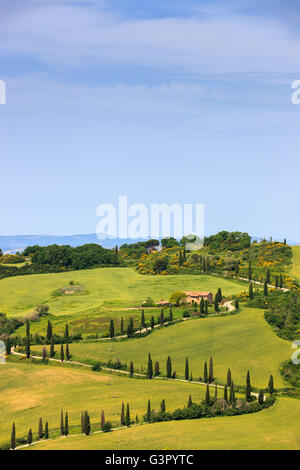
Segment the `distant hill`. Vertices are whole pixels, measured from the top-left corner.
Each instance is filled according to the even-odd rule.
[[[78,235],[61,236],[41,235],[22,235],[0,236],[0,247],[4,253],[15,253],[18,251],[22,251],[28,246],[36,245],[45,246],[53,244],[64,245],[69,245],[73,247],[89,243],[97,243],[106,248],[112,248],[117,245],[119,246],[126,243],[132,243],[140,240],[107,238],[100,240],[96,234],[80,234]]]

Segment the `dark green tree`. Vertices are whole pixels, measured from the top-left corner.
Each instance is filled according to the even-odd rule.
[[[160,409],[161,407],[161,412],[165,412],[166,411],[166,407],[165,400],[164,398],[161,403]]]
[[[189,367],[188,358],[186,358],[185,367],[185,380],[189,380]]]
[[[245,395],[246,401],[251,401],[251,389],[250,374],[248,369],[246,379],[246,390]]]
[[[29,338],[30,336],[30,324],[29,320],[26,320],[26,337]]]
[[[142,309],[141,318],[141,325],[144,329],[146,326],[145,318],[144,309]]]
[[[45,426],[44,438],[47,439],[49,438],[49,428],[48,421],[46,421]]]
[[[120,332],[122,336],[124,333],[124,320],[122,316],[121,318],[120,327]]]
[[[233,381],[231,382],[230,391],[229,400],[231,404],[234,404],[235,402],[235,396],[234,385]]]
[[[62,437],[64,434],[64,419],[63,410],[61,410],[60,425],[60,433]]]
[[[85,411],[84,414],[83,422],[84,428],[84,434],[89,436],[91,428],[90,423],[90,419],[89,415],[87,411]]]
[[[55,356],[54,341],[53,336],[51,337],[50,350],[50,358],[53,358]]]
[[[66,359],[69,361],[71,357],[69,349],[69,344],[67,341],[66,346]]]
[[[238,310],[239,308],[239,302],[237,298],[235,301],[235,309]]]
[[[204,382],[207,383],[208,381],[208,374],[207,361],[205,361],[204,366]]]
[[[268,392],[272,395],[274,392],[274,384],[273,377],[274,376],[270,375],[268,386]]]
[[[266,277],[265,279],[267,284],[269,284],[271,280],[270,269],[267,269]]]
[[[46,347],[43,347],[42,352],[42,358],[43,362],[46,362],[47,356],[47,352]]]
[[[265,279],[264,286],[264,296],[268,296],[268,285],[266,280]]]
[[[101,430],[103,430],[105,422],[105,415],[104,410],[102,410],[101,415],[101,419],[100,424]]]
[[[64,339],[66,343],[69,339],[69,328],[67,323],[65,326],[65,330]]]
[[[192,402],[192,398],[190,393],[187,405],[187,407],[191,407],[193,403]]]
[[[9,336],[6,339],[6,344],[5,342],[6,350],[6,355],[10,355],[11,353],[11,340]]]
[[[212,383],[214,381],[213,366],[213,361],[212,357],[210,357],[209,366],[209,378],[208,376],[209,383]]]
[[[63,363],[64,360],[64,351],[63,342],[61,345],[60,354],[60,358]]]
[[[208,315],[208,302],[209,301],[205,300],[205,313],[204,311],[205,315]]]
[[[38,439],[42,439],[44,435],[43,427],[42,418],[39,419],[38,432]]]
[[[227,403],[228,399],[228,396],[227,385],[225,385],[224,390],[224,399]]]
[[[151,329],[154,329],[155,325],[154,315],[153,317],[152,315],[151,320]]]
[[[251,282],[249,286],[249,296],[250,300],[253,300],[254,296],[254,294],[252,282]]]
[[[169,317],[170,322],[173,322],[173,315],[172,306],[171,308],[170,306]]]
[[[156,376],[160,375],[160,371],[159,362],[157,361],[156,360],[154,370],[155,376]]]
[[[283,288],[283,278],[282,274],[280,274],[279,283],[279,287],[282,288]]]
[[[206,390],[205,401],[206,405],[210,405],[210,395],[209,386],[207,383]]]
[[[11,449],[14,450],[16,446],[16,434],[15,421],[12,426],[11,439]]]
[[[200,313],[203,314],[205,313],[205,306],[204,299],[205,298],[201,297],[200,306]]]
[[[26,358],[30,358],[31,354],[30,347],[30,337],[28,336],[26,336],[25,350],[26,354]]]
[[[216,383],[215,385],[215,399],[217,399],[218,395],[218,388]]]
[[[147,411],[146,416],[146,420],[147,422],[151,422],[152,417],[151,404],[150,399],[148,399]]]
[[[171,360],[170,356],[168,356],[166,365],[167,377],[170,378],[172,377],[172,367]]]
[[[121,411],[121,415],[120,422],[121,426],[125,426],[125,409],[124,402],[122,402]]]
[[[129,403],[127,403],[126,412],[125,420],[125,424],[127,427],[130,426],[130,412]]]
[[[134,372],[134,366],[133,361],[130,361],[130,376],[133,376]]]
[[[249,261],[248,272],[248,278],[250,282],[252,279],[252,267],[251,260]]]
[[[152,379],[153,375],[153,365],[151,355],[149,352],[148,356],[148,360],[147,377],[150,379]]]
[[[262,389],[261,389],[258,396],[258,402],[261,406],[264,402],[264,394]]]
[[[31,445],[33,440],[32,429],[29,429],[27,437],[27,444],[30,445]]]
[[[52,325],[50,320],[48,320],[47,328],[47,332],[46,336],[47,342],[48,344],[51,340],[52,336]]]
[[[109,334],[110,338],[113,338],[114,336],[114,322],[111,318],[110,323],[109,330]]]
[[[222,293],[221,288],[218,288],[218,290],[216,296],[218,300],[219,304],[221,302],[223,297],[222,298]]]
[[[163,326],[164,322],[164,312],[162,308],[160,315],[160,325]]]
[[[231,375],[231,371],[232,370],[228,369],[227,374],[227,387],[229,388],[231,385],[232,380]]]
[[[215,312],[219,313],[218,312],[220,311],[219,304],[217,296],[215,296],[214,303],[214,308]]]
[[[68,436],[69,432],[69,425],[68,414],[66,411],[65,418],[64,432],[65,436]]]

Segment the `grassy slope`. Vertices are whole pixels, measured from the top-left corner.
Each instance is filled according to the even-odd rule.
[[[298,417],[300,413],[300,401],[291,399],[280,399],[273,407],[258,413],[240,416],[195,420],[180,422],[159,423],[135,427],[110,433],[56,440],[39,444],[30,448],[35,450],[50,449],[64,449],[68,450],[75,449],[151,449],[160,450],[168,448],[172,450],[179,449],[253,449],[300,449],[300,431]]]
[[[130,268],[102,268],[98,269],[85,270],[66,273],[18,276],[4,279],[0,281],[0,310],[12,316],[19,316],[31,313],[34,308],[40,303],[49,302],[51,313],[58,315],[77,315],[94,311],[106,304],[118,306],[131,306],[138,305],[150,295],[154,300],[167,299],[171,293],[177,290],[210,290],[215,293],[218,287],[222,288],[224,295],[228,295],[240,292],[243,288],[239,283],[211,276],[182,275],[174,276],[141,276],[134,270]],[[50,295],[54,290],[68,285],[71,280],[80,283],[89,291],[89,295],[73,296],[62,296],[54,298]]]
[[[291,276],[295,277],[298,282],[300,282],[300,245],[296,246],[294,246],[292,247],[293,255],[293,267],[290,273],[291,275]]]
[[[246,372],[249,368],[253,386],[260,387],[266,387],[270,374],[273,374],[276,387],[282,387],[283,383],[279,373],[279,365],[291,355],[290,344],[276,336],[264,319],[262,310],[243,308],[240,314],[225,317],[191,320],[156,331],[147,337],[123,342],[74,343],[69,346],[74,359],[83,360],[91,359],[98,360],[119,359],[128,364],[131,359],[136,367],[147,366],[147,354],[151,351],[153,361],[158,360],[164,373],[167,356],[171,355],[173,368],[180,376],[184,375],[185,358],[189,357],[190,369],[194,378],[203,377],[203,364],[211,355],[214,360],[214,371],[216,378],[220,381],[224,381],[228,366],[231,368],[233,380],[237,384],[244,384]],[[32,349],[41,349],[38,345]]]
[[[140,419],[146,411],[148,398],[150,397],[153,409],[158,409],[162,399],[165,398],[168,409],[173,409],[184,406],[187,402],[190,392],[195,402],[199,402],[204,398],[205,388],[196,384],[184,383],[172,383],[153,379],[149,388],[149,381],[126,378],[113,375],[107,375],[82,369],[29,363],[17,360],[16,362],[9,361],[4,365],[0,365],[0,383],[1,403],[0,426],[0,444],[9,440],[12,422],[16,421],[17,435],[21,437],[26,435],[30,426],[36,434],[39,417],[49,421],[50,430],[59,427],[60,413],[61,408],[69,412],[70,422],[71,427],[79,425],[81,412],[84,408],[89,411],[92,423],[100,423],[100,411],[104,408],[107,419],[118,425],[122,400],[130,403],[132,419],[138,414]]]

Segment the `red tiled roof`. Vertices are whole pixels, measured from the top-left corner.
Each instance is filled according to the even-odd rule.
[[[192,292],[194,291],[185,291],[185,294],[192,297],[195,296],[195,297],[200,296],[206,296],[212,293],[210,292],[198,291]]]

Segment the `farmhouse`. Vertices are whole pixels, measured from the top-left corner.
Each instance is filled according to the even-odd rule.
[[[202,297],[205,301],[206,300],[211,303],[213,302],[213,295],[211,292],[199,291],[187,291],[183,292],[187,295],[186,302],[189,303],[193,303],[195,302],[200,303]]]

